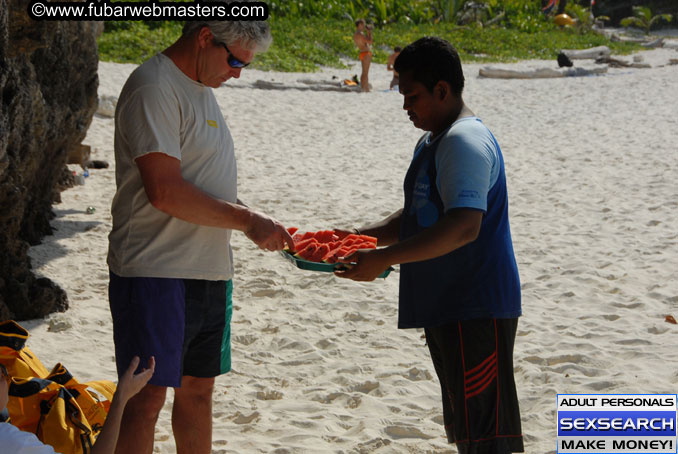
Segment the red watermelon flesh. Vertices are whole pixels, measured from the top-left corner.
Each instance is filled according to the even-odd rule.
[[[339,246],[331,249],[322,259],[324,262],[331,263],[335,263],[338,261],[338,257],[343,257],[350,248],[343,246]]]
[[[316,236],[315,236],[318,241],[322,243],[328,243],[334,241],[334,236],[335,238],[334,231],[332,230],[323,230],[325,231],[320,231],[316,232]]]
[[[376,237],[369,236],[367,235],[361,235],[363,234],[359,235],[359,239],[366,242],[372,243],[376,245],[378,240]]]
[[[326,244],[320,244],[315,251],[308,260],[310,261],[317,262],[321,262],[323,257],[329,252],[329,246]]]
[[[298,230],[298,228],[296,227],[289,227],[287,230],[289,234],[293,236]]]
[[[333,230],[324,230],[313,232],[299,232],[297,228],[292,227],[287,230],[293,235],[295,256],[305,260],[317,262],[336,263],[340,257],[345,257],[349,256],[359,249],[376,249],[377,238],[366,235],[360,235],[344,232],[339,235]]]
[[[355,245],[353,246],[358,248],[356,249],[376,249],[376,245],[375,244],[370,242],[371,243],[362,243],[358,245]]]
[[[346,231],[343,231],[339,232],[335,232],[335,235],[337,235],[339,240],[342,240],[351,233]]]
[[[319,243],[315,242],[311,242],[304,248],[298,251],[295,255],[296,257],[301,258],[305,260],[311,260],[311,258],[315,253],[319,247]]]
[[[298,241],[300,242],[295,242],[294,246],[294,250],[298,252],[299,251],[303,249],[307,246],[312,243],[314,243],[318,244],[317,240],[314,238],[309,238],[309,239]]]
[[[300,233],[296,233],[292,235],[293,240],[295,244],[295,245],[301,241],[304,235],[305,234]]]
[[[340,242],[344,246],[349,246],[353,245],[356,241],[356,239],[354,238],[349,238],[348,237],[344,238],[345,239]]]

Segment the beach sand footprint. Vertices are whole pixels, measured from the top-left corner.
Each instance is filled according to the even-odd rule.
[[[383,431],[389,436],[396,439],[409,438],[424,439],[426,440],[436,438],[435,436],[423,433],[420,429],[414,426],[406,425],[403,424],[399,425],[393,425],[387,426]]]
[[[350,452],[357,454],[370,454],[376,452],[376,451],[391,445],[391,440],[383,438],[376,438],[359,444]],[[382,452],[386,452],[386,450],[382,450]]]
[[[236,424],[243,425],[250,424],[256,422],[260,419],[260,414],[257,410],[248,415],[244,415],[238,411],[230,419]]]

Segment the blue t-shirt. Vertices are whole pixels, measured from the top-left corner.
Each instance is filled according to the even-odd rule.
[[[458,120],[431,143],[429,133],[420,140],[404,182],[405,204],[401,222],[400,241],[408,238],[432,226],[447,212],[456,208],[478,209],[484,212],[480,232],[476,240],[454,251],[433,259],[401,265],[400,278],[399,328],[432,327],[460,320],[484,318],[514,318],[521,315],[520,283],[512,243],[508,218],[508,200],[503,159],[499,145],[494,137],[478,118],[466,117]]]

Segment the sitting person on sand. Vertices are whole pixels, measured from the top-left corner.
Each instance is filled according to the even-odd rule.
[[[116,448],[123,411],[129,399],[135,395],[147,384],[155,370],[155,360],[151,357],[148,368],[135,375],[134,372],[139,364],[139,358],[135,357],[119,382],[110,407],[106,421],[91,450],[91,454],[113,454]],[[56,454],[51,446],[43,444],[33,433],[21,431],[10,423],[0,421],[0,443],[2,453],[23,454]],[[4,410],[7,404],[10,378],[7,370],[4,365],[0,364],[0,411]]]
[[[393,66],[402,49],[400,46],[396,46],[393,53],[389,55],[387,62],[387,70],[393,71],[393,76],[390,85],[389,89],[394,90],[398,90],[399,81],[399,77],[398,73]]]
[[[372,47],[373,41],[372,32],[373,26],[370,24],[366,24],[365,19],[359,19],[355,21],[356,26],[356,30],[353,36],[353,39],[359,51],[359,58],[361,62],[362,70],[360,81],[362,91],[369,92],[369,82],[368,77],[369,69],[372,58]],[[362,32],[366,29],[366,33]]]
[[[400,75],[399,91],[404,97],[403,106],[414,126],[426,131],[417,144],[404,183],[404,207],[382,221],[359,229],[360,233],[378,238],[379,249],[361,249],[340,261],[351,263],[346,269],[335,272],[336,276],[370,282],[392,265],[400,263],[399,328],[424,328],[429,351],[442,388],[443,419],[448,441],[456,444],[460,453],[503,454],[523,451],[520,414],[513,372],[513,349],[521,307],[521,288],[509,227],[507,190],[502,152],[493,135],[465,104],[462,98],[464,78],[459,55],[450,42],[429,36],[403,48],[393,67]]]

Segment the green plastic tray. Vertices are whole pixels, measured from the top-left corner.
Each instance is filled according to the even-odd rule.
[[[343,264],[339,263],[332,264],[326,263],[313,262],[298,258],[291,254],[286,250],[280,251],[283,256],[297,267],[304,270],[324,272],[328,272],[332,273]],[[386,278],[394,268],[390,267],[377,277],[381,278]]]

